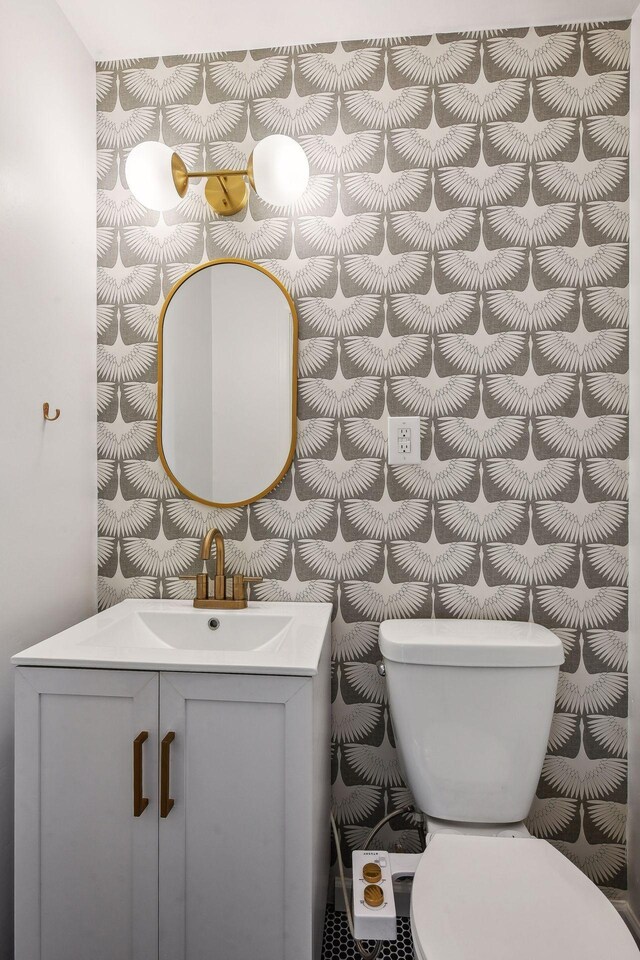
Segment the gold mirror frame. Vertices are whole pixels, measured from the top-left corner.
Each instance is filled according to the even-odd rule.
[[[202,263],[182,276],[171,288],[165,300],[159,317],[158,330],[157,380],[158,386],[156,436],[158,453],[165,472],[180,491],[190,499],[212,507],[225,508],[240,507],[259,500],[278,486],[288,471],[294,459],[297,436],[297,374],[298,352],[298,321],[296,309],[292,297],[282,283],[268,270],[256,263],[245,259],[235,258],[220,258]],[[163,337],[165,316],[172,299],[179,288],[194,274],[206,268],[222,264],[235,264],[247,266],[260,272],[274,282],[285,296],[290,308],[292,325],[292,362],[291,443],[289,452],[281,471],[271,484],[255,496],[241,501],[224,503],[204,499],[186,488],[177,478],[167,463],[162,443],[163,375]]]

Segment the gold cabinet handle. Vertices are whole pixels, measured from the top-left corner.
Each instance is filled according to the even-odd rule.
[[[139,817],[147,807],[149,802],[148,798],[143,796],[143,744],[147,740],[149,735],[147,731],[141,731],[133,742],[133,813],[134,817]]]
[[[175,733],[171,731],[166,734],[161,743],[160,813],[161,818],[166,818],[174,805],[174,799],[170,798],[170,747],[175,738]]]

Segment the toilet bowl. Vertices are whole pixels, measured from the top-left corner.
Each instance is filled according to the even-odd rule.
[[[564,658],[561,642],[550,630],[536,624],[484,621],[392,620],[381,623],[380,639],[397,747],[407,780],[428,829],[429,842],[415,872],[411,901],[411,923],[417,960],[638,960],[640,952],[620,916],[597,886],[549,842],[531,837],[523,822],[534,798],[544,758],[554,707],[559,667]]]

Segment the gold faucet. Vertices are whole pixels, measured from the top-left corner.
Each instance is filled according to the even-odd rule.
[[[248,577],[238,574],[232,576],[232,597],[226,598],[225,548],[223,534],[216,528],[212,528],[207,531],[203,539],[200,552],[200,557],[205,563],[210,557],[212,542],[216,543],[216,561],[214,583],[214,596],[209,598],[209,577],[206,571],[197,575],[182,576],[181,579],[192,579],[196,581],[196,597],[193,603],[195,608],[216,609],[243,609],[247,607],[245,584],[262,583],[262,577]]]

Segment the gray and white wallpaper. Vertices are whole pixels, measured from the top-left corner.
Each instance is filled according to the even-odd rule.
[[[532,619],[555,629],[566,649],[549,749],[528,827],[557,846],[595,881],[611,889],[625,886],[627,564],[628,86],[629,37],[626,22],[564,26],[102,63],[98,65],[98,297],[100,604],[105,607],[128,597],[187,597],[193,588],[177,575],[197,571],[200,537],[217,524],[227,536],[229,569],[265,577],[253,594],[263,600],[333,600],[333,803],[346,842],[355,849],[383,813],[409,799],[398,765],[383,682],[376,672],[378,623],[386,617],[467,617]],[[248,508],[215,510],[184,499],[162,471],[155,444],[157,318],[171,283],[194,265],[222,255],[253,259],[269,268],[292,292],[300,318],[299,440],[294,466],[275,492]],[[301,142],[313,167],[310,186],[294,211],[269,207],[253,194],[247,211],[229,220],[215,217],[196,184],[172,214],[153,214],[132,199],[123,177],[126,155],[139,141],[160,139],[176,148],[190,168],[243,167],[255,141],[271,133],[287,133]],[[423,417],[422,464],[389,468],[384,457],[387,414]],[[383,846],[415,850],[419,841],[410,821],[396,820],[381,836]]]

